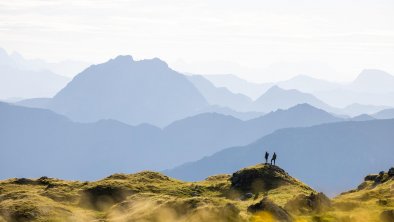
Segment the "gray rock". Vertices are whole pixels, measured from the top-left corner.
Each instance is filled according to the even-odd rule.
[[[264,199],[257,203],[248,207],[248,212],[252,213],[256,213],[261,211],[265,211],[269,213],[273,216],[275,217],[275,221],[280,222],[291,222],[294,220],[291,216],[286,210],[279,206],[274,203],[267,198],[264,198]]]
[[[393,222],[394,220],[394,210],[385,210],[387,211],[383,211],[380,215],[381,222]]]
[[[391,178],[392,177],[394,176],[394,167],[393,167],[389,169],[388,174]]]
[[[239,198],[242,200],[246,200],[251,198],[255,195],[254,194],[249,192],[244,194]]]

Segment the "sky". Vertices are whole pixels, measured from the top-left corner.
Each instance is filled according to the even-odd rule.
[[[100,63],[121,54],[129,54],[138,59],[158,57],[165,61],[174,69],[183,72],[202,74],[220,74],[231,73],[252,81],[261,82],[283,80],[299,74],[304,74],[333,81],[351,81],[363,68],[378,68],[394,74],[394,0],[274,0],[194,0],[13,0],[0,0],[0,46],[10,52],[16,51],[28,58],[40,58],[50,61],[73,60]]]

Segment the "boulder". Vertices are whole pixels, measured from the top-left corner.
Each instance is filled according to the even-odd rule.
[[[110,207],[114,204],[121,202],[126,199],[127,196],[132,194],[132,191],[120,186],[108,185],[98,185],[84,189],[81,193],[81,198],[80,205],[87,206],[99,210],[104,210]]]
[[[380,175],[374,174],[370,174],[372,175],[367,175],[364,179],[364,181],[375,181],[378,177]]]
[[[264,198],[264,199],[257,203],[253,205],[251,205],[247,208],[248,212],[252,213],[256,216],[255,217],[259,217],[261,212],[267,213],[267,214],[271,216],[276,220],[273,221],[282,222],[292,222],[293,220],[291,216],[286,210],[279,206],[274,203],[267,198]],[[264,217],[260,219],[264,220]]]
[[[254,194],[249,192],[244,194],[240,197],[240,200],[246,200],[251,198],[255,195]]]
[[[387,210],[383,211],[380,215],[380,218],[381,222],[393,222],[394,220],[394,210]]]
[[[389,169],[388,174],[390,177],[394,177],[394,167],[393,167]]]
[[[284,208],[290,212],[291,212],[299,214],[310,213],[320,213],[326,211],[332,207],[332,204],[330,199],[323,193],[311,193],[311,194],[307,196],[302,194],[291,200],[287,202]]]
[[[294,184],[298,183],[295,179],[291,177],[282,169],[276,166],[263,164],[260,164],[252,167],[245,168],[234,173],[230,179],[231,184],[231,188],[245,192],[249,192],[253,193],[264,192],[281,186],[287,184]]]

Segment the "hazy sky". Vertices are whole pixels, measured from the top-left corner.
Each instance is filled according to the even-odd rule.
[[[41,58],[51,61],[70,59],[98,63],[120,54],[130,54],[138,59],[156,57],[162,58],[177,70],[198,73],[234,73],[249,80],[264,81],[283,79],[302,73],[321,78],[339,81],[352,79],[364,68],[379,68],[394,74],[394,0],[364,0],[328,0],[324,1],[314,0],[273,0],[269,1],[259,0],[167,0],[75,0],[0,0],[0,46],[9,51],[17,51],[29,58]]]

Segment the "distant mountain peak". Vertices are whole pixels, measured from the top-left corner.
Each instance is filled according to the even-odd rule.
[[[159,58],[156,57],[152,59],[146,59],[138,61],[139,63],[144,64],[148,64],[150,66],[157,68],[169,68],[168,64],[164,61]]]
[[[131,55],[121,55],[109,60],[108,63],[112,63],[118,65],[126,65],[135,64],[144,65],[155,68],[169,68],[168,64],[164,61],[159,58],[156,57],[151,59],[135,60],[134,59]]]
[[[286,94],[306,94],[296,89],[286,89],[279,87],[281,86],[275,85],[271,87],[262,95],[260,96],[263,97],[269,95]]]
[[[134,60],[132,56],[130,55],[120,55],[115,58],[110,60],[110,61],[118,63],[127,63],[134,62]]]
[[[394,76],[384,71],[377,69],[364,69],[358,76],[355,80],[355,82],[363,81],[367,81],[371,79],[369,78],[379,78],[390,79],[394,79]]]
[[[307,103],[301,103],[299,104],[298,104],[290,108],[289,109],[289,110],[300,109],[319,109]]]
[[[280,92],[287,91],[283,89],[276,85],[275,85],[271,87],[265,92],[268,93],[276,92]]]

